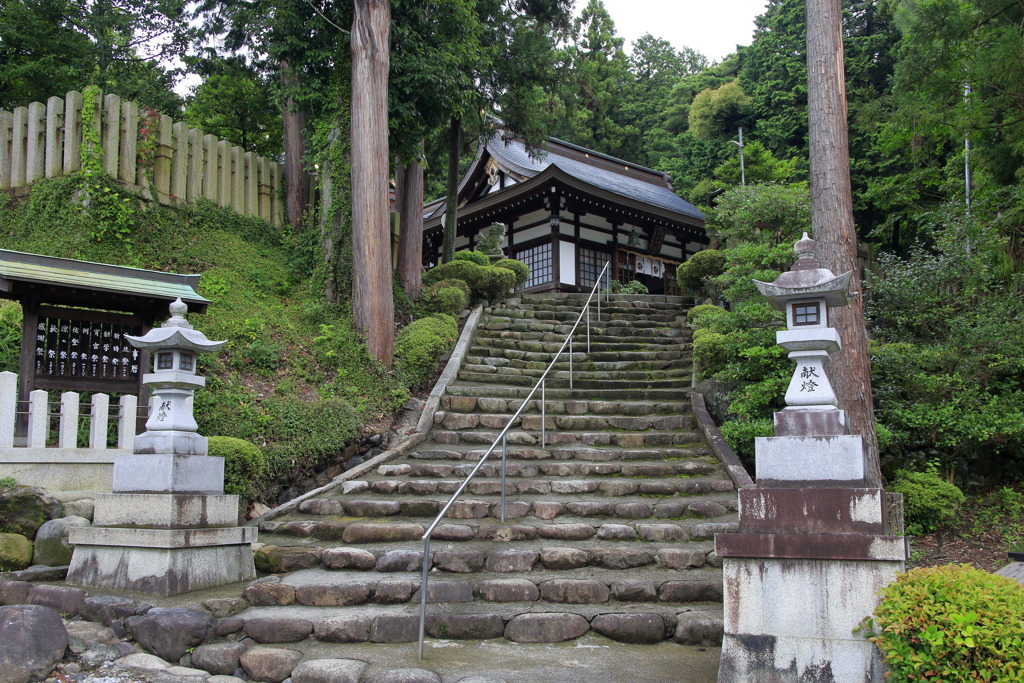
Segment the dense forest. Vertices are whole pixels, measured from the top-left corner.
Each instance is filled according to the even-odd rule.
[[[774,345],[777,316],[755,294],[750,279],[770,280],[793,261],[792,244],[809,225],[807,91],[804,0],[769,0],[751,42],[717,63],[650,33],[626,47],[600,0],[592,0],[575,16],[566,0],[391,0],[389,20],[388,145],[400,206],[419,207],[406,196],[442,197],[469,164],[481,137],[492,133],[496,120],[543,155],[542,140],[549,135],[670,173],[676,192],[705,210],[715,251],[684,269],[686,283],[703,304],[691,313],[699,371],[727,435],[741,453],[750,451],[750,437],[769,433],[791,366]],[[872,344],[874,398],[884,470],[934,468],[964,484],[1022,478],[1024,465],[1024,6],[1000,0],[844,0],[844,29],[853,198],[857,228],[868,267],[863,289]],[[353,305],[351,194],[354,12],[366,2],[268,0],[8,0],[0,19],[0,110],[92,84],[174,116],[264,155],[280,156],[290,170],[287,245],[312,265],[304,271],[330,304]],[[331,212],[300,212],[302,168],[330,181]],[[187,72],[200,80],[184,98],[170,88]],[[742,127],[743,174],[736,142]],[[414,297],[419,284],[400,279]]]

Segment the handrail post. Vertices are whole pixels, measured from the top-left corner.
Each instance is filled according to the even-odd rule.
[[[424,548],[421,587],[421,596],[420,617],[418,643],[418,658],[421,662],[423,658],[423,649],[425,633],[426,601],[428,576],[429,554],[430,537],[429,532],[424,535]]]
[[[570,393],[573,389],[573,361],[572,338],[570,334],[569,341],[569,377]]]
[[[503,524],[506,520],[506,459],[507,453],[506,434],[502,434],[502,456],[501,479],[501,521]]]
[[[588,305],[587,310],[587,353],[589,354],[591,350],[590,345],[590,310]]]
[[[545,390],[546,380],[541,380],[541,416],[542,420],[541,427],[541,443],[542,449],[546,447],[546,397]]]

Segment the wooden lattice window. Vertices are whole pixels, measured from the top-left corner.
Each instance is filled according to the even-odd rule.
[[[529,278],[523,286],[524,289],[540,285],[549,282],[553,279],[552,246],[550,242],[545,242],[517,252],[515,258],[525,263],[530,269]]]
[[[605,252],[600,251],[583,247],[578,247],[579,269],[579,285],[588,290],[592,288],[597,278],[605,264],[609,259],[609,255]],[[600,289],[607,288],[610,282],[610,267],[603,277]]]

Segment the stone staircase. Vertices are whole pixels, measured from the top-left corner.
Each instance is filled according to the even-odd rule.
[[[432,536],[427,637],[447,639],[504,639],[525,643],[561,642],[592,632],[626,643],[654,643],[671,638],[682,644],[710,644],[721,638],[722,573],[714,549],[714,534],[736,529],[736,494],[732,480],[696,430],[689,403],[690,353],[682,297],[613,296],[597,322],[593,312],[589,355],[583,329],[573,346],[574,389],[569,390],[569,358],[558,362],[546,384],[546,444],[540,444],[540,403],[532,399],[507,435],[506,523],[500,522],[500,445]],[[257,564],[271,575],[247,586],[246,631],[264,642],[293,642],[311,636],[322,642],[412,642],[417,640],[422,533],[529,393],[580,312],[583,295],[546,295],[518,297],[484,312],[456,380],[448,386],[428,439],[407,454],[321,497],[303,501],[295,512],[262,523]]]

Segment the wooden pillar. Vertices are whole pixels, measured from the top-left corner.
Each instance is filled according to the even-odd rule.
[[[203,133],[199,128],[191,128],[188,132],[188,165],[185,200],[190,203],[196,203],[203,195],[204,156]]]
[[[187,194],[188,150],[188,125],[179,121],[172,125],[173,144],[172,153],[170,194],[174,202],[184,202]]]
[[[257,215],[258,197],[257,160],[255,153],[251,152],[246,152],[243,157],[244,169],[243,183],[244,185],[244,214],[251,216]]]
[[[26,182],[28,119],[28,109],[24,107],[14,108],[13,116],[12,137],[11,172],[11,187],[16,188],[24,186]]]
[[[46,139],[46,107],[42,103],[34,102],[28,105],[27,133],[26,142],[26,186],[44,177],[45,167]]]
[[[119,173],[120,160],[121,114],[121,98],[113,94],[106,94],[103,99],[103,114],[101,143],[102,153],[102,166],[105,173],[116,179]]]
[[[70,91],[65,95],[64,132],[63,171],[68,174],[76,172],[81,168],[80,149],[82,138],[82,125],[81,116],[83,99],[81,94],[76,91]]]
[[[171,189],[171,168],[173,152],[173,121],[170,116],[162,115],[160,119],[155,157],[153,174],[157,200],[166,203]]]
[[[121,141],[119,159],[118,177],[124,182],[132,184],[138,184],[137,171],[139,107],[135,102],[122,102],[121,109],[120,135]]]
[[[13,116],[11,112],[0,112],[0,189],[7,189],[11,187],[11,170],[13,137]]]

